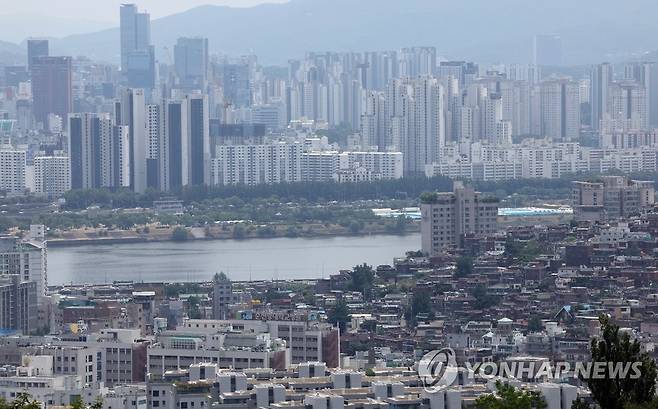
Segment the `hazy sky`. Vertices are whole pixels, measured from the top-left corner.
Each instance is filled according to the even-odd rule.
[[[147,10],[156,18],[183,11],[196,6],[208,4],[225,5],[239,7],[247,7],[263,3],[281,3],[287,0],[131,0],[56,0],[56,6],[48,0],[19,0],[4,2],[0,15],[31,14],[47,15],[57,17],[77,18],[87,20],[93,20],[101,22],[113,22],[118,21],[118,11],[120,3],[134,3]]]
[[[248,7],[264,3],[284,3],[288,0],[110,0],[5,0],[0,11],[0,40],[8,41],[16,43],[23,41],[26,37],[61,37],[74,34],[91,32],[119,25],[119,6],[123,3],[135,3],[143,10],[147,10],[153,18],[157,18],[184,11],[200,5],[224,5],[236,7]]]

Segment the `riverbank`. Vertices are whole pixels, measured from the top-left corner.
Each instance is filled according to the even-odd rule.
[[[410,220],[403,228],[396,230],[392,229],[389,225],[376,222],[368,222],[358,226],[344,226],[336,224],[329,224],[263,225],[227,224],[199,227],[185,228],[185,235],[179,235],[175,233],[177,227],[171,226],[148,225],[126,230],[95,228],[85,228],[54,232],[48,239],[48,247],[68,247],[90,245],[103,245],[158,242],[173,242],[219,240],[240,240],[278,238],[311,238],[334,237],[352,237],[378,235],[401,235],[419,233],[421,224]]]

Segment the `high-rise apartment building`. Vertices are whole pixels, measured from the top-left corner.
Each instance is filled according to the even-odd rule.
[[[363,107],[364,111],[361,117],[361,136],[370,148],[375,148],[381,151],[385,151],[387,147],[386,140],[385,104],[384,94],[380,92],[367,91],[364,97],[365,103]]]
[[[453,192],[430,193],[422,198],[421,209],[421,229],[422,251],[426,254],[433,256],[450,247],[461,247],[463,238],[467,235],[484,236],[493,234],[497,232],[498,200],[494,198],[488,198],[459,182],[455,182]]]
[[[609,88],[608,103],[608,117],[602,121],[602,131],[609,132],[613,131],[644,130],[649,129],[649,119],[647,90],[641,83],[631,80],[614,82]]]
[[[48,115],[54,114],[65,120],[72,109],[72,66],[71,57],[36,57],[32,62],[32,82],[33,110],[36,121],[41,123],[45,127],[48,122]]]
[[[24,195],[26,187],[26,151],[22,149],[17,149],[9,145],[5,145],[0,148],[0,189],[10,196]]]
[[[17,331],[25,335],[29,335],[37,331],[37,286],[36,282],[30,281],[24,281],[20,275],[14,274],[9,275],[0,275],[0,330],[6,331],[11,330]]]
[[[106,187],[128,187],[129,167],[128,160],[130,148],[128,144],[128,129],[124,126],[116,126],[109,114],[77,113],[69,116],[68,144],[71,173],[71,179],[70,183],[72,189],[88,189]]]
[[[413,86],[413,121],[409,121],[413,124],[412,134],[407,137],[407,149],[403,151],[407,164],[405,168],[409,174],[423,174],[425,166],[438,160],[441,147],[445,145],[445,130],[443,88],[436,78],[429,77],[415,79]]]
[[[146,124],[146,110],[145,93],[143,89],[134,89],[130,88],[123,91],[120,99],[115,105],[115,121],[117,125],[126,126],[128,130],[128,138],[127,150],[128,168],[130,172],[129,185],[135,192],[142,193],[145,191],[148,185],[148,165],[147,160],[149,140],[147,137]]]
[[[70,158],[65,154],[51,155],[39,154],[33,158],[34,166],[34,193],[38,195],[44,195],[51,199],[62,197],[63,194],[71,189],[71,179]]]
[[[0,237],[0,277],[10,275],[19,275],[21,283],[29,281],[36,283],[36,286],[38,302],[41,303],[46,293],[47,285],[47,270],[46,255],[47,251],[44,238],[36,238],[25,241],[15,237]]]
[[[208,101],[207,96],[195,94],[187,97],[188,118],[187,121],[188,128],[189,148],[188,164],[189,174],[189,184],[194,185],[202,185],[210,178],[210,151],[209,120]]]
[[[592,128],[597,130],[600,129],[601,121],[608,118],[609,108],[608,99],[609,101],[609,89],[613,80],[613,72],[611,64],[607,63],[603,63],[592,68],[590,75],[590,95],[591,117],[591,124]]]
[[[246,185],[269,184],[287,182],[292,183],[302,181],[302,145],[297,143],[293,144],[278,143],[269,145],[218,145],[215,149],[215,156],[212,160],[210,184],[215,185],[230,185],[241,184]]]
[[[165,191],[179,188],[188,184],[189,177],[188,164],[189,141],[188,134],[188,116],[187,99],[180,100],[171,100],[163,102],[162,115],[163,120],[159,150],[159,166],[160,188]]]
[[[71,169],[71,185],[73,189],[91,189],[110,186],[109,181],[109,166],[108,162],[111,143],[113,122],[108,114],[80,113],[82,114],[70,114],[69,119],[68,143]]]
[[[556,79],[541,82],[541,132],[542,136],[553,139],[555,141],[573,141],[577,140],[580,134],[580,109],[579,86],[577,82],[566,79]]]

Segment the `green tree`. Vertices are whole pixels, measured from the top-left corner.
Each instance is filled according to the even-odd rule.
[[[528,323],[528,331],[533,332],[538,332],[542,330],[543,329],[543,325],[542,321],[540,317],[536,315],[534,315],[529,318]]]
[[[32,398],[29,394],[25,393],[19,393],[16,397],[11,403],[7,403],[5,400],[0,401],[0,409],[41,409],[41,404]]]
[[[349,309],[346,303],[343,299],[339,299],[333,307],[329,310],[328,315],[328,321],[333,324],[339,326],[341,332],[344,332],[346,329],[346,325],[350,318]]]
[[[476,399],[475,404],[476,409],[545,409],[547,406],[546,402],[540,392],[530,391],[524,391],[498,381],[496,382],[496,393],[484,395]]]
[[[625,409],[658,409],[658,398],[654,398],[654,399],[648,402],[642,403],[630,403],[625,406]],[[574,408],[572,405],[572,409],[590,409],[590,407],[589,406],[585,406],[577,408]]]
[[[590,405],[584,400],[579,397],[572,403],[571,409],[590,409]]]
[[[589,377],[586,381],[594,398],[599,404],[602,409],[624,409],[628,404],[641,405],[651,402],[654,398],[657,373],[655,360],[647,353],[641,353],[639,340],[632,340],[627,332],[620,333],[619,326],[612,324],[608,316],[600,316],[601,336],[591,340],[591,354],[593,362],[603,362],[616,364],[620,363],[630,365],[636,362],[641,362],[640,372],[641,376],[634,380],[632,376],[621,377],[621,376],[612,377],[609,371],[605,371],[604,377]]]
[[[372,287],[374,280],[374,272],[371,266],[370,266],[365,263],[354,267],[351,273],[351,277],[350,290],[356,291],[364,293]]]
[[[188,315],[190,319],[200,319],[201,317],[200,305],[200,301],[198,297],[196,296],[190,296],[187,301],[188,303]]]
[[[100,396],[96,398],[96,399],[93,403],[89,405],[85,405],[83,401],[80,396],[76,396],[71,403],[70,406],[71,409],[102,409],[103,407],[103,400]]]
[[[494,306],[498,304],[499,300],[497,297],[488,294],[485,286],[480,284],[476,286],[473,290],[472,294],[475,299],[475,307],[479,309],[486,309]]]
[[[360,233],[363,228],[363,224],[355,220],[352,220],[349,225],[349,229],[352,234],[356,234]]]
[[[172,240],[178,242],[182,242],[187,240],[188,238],[188,233],[186,229],[184,227],[178,226],[173,231],[171,235]]]
[[[238,224],[234,226],[233,231],[233,238],[236,239],[243,239],[245,238],[247,234],[246,227],[242,224]]]
[[[411,308],[412,310],[412,318],[415,318],[417,314],[428,314],[432,312],[431,300],[430,295],[426,292],[422,291],[414,294],[412,298]]]
[[[457,259],[456,264],[456,270],[455,275],[458,277],[465,277],[469,276],[473,273],[474,267],[473,258],[466,256],[462,256]]]

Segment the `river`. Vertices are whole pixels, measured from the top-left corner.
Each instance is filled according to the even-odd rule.
[[[73,283],[102,283],[120,280],[131,280],[139,282],[182,282],[209,281],[215,272],[223,271],[233,280],[301,279],[327,277],[341,269],[347,269],[365,262],[372,265],[392,264],[393,258],[403,256],[406,251],[420,249],[420,233],[401,236],[378,235],[364,236],[307,238],[289,238],[169,242],[130,243],[106,245],[92,245],[69,247],[52,247],[48,249],[48,281],[51,286]]]

